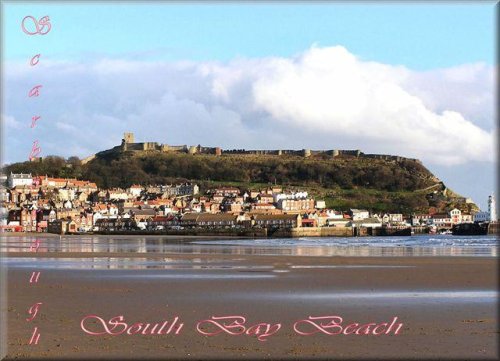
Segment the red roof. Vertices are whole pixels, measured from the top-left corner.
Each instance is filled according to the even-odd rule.
[[[156,216],[152,218],[152,221],[168,221],[173,219],[175,217],[171,216]]]

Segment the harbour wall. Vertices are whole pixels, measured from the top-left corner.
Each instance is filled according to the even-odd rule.
[[[497,222],[492,222],[488,225],[488,229],[487,234],[490,235],[495,235],[499,236],[500,234],[500,230],[499,223]]]
[[[291,238],[298,237],[350,237],[354,236],[352,228],[340,227],[299,227],[295,228],[281,228],[273,232],[269,232],[269,237],[282,237],[286,238],[291,237]]]

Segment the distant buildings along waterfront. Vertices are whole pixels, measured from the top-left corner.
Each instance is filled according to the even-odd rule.
[[[374,213],[364,209],[335,210],[326,208],[324,201],[310,196],[307,191],[291,188],[287,189],[277,185],[256,189],[241,189],[237,187],[219,186],[208,189],[201,195],[199,185],[192,183],[149,185],[134,184],[127,188],[101,189],[92,181],[25,174],[9,174],[6,185],[2,185],[1,198],[2,217],[0,224],[3,231],[74,233],[124,231],[131,230],[154,231],[191,229],[310,228],[378,228],[433,227],[440,229],[448,229],[457,224],[477,222],[488,222],[496,220],[494,196],[489,197],[489,211],[469,214],[455,208],[445,213],[407,214],[384,212]]]

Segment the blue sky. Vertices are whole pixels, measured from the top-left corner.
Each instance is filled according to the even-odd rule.
[[[451,3],[312,3],[160,3],[53,2],[41,3],[2,2],[2,54],[5,65],[2,117],[6,132],[4,162],[23,161],[35,136],[42,142],[43,155],[54,154],[83,157],[119,143],[123,131],[133,131],[139,140],[151,140],[173,144],[198,143],[210,146],[258,148],[273,145],[298,148],[360,148],[366,152],[399,154],[419,158],[448,185],[459,193],[470,196],[484,208],[488,194],[495,189],[495,162],[490,144],[495,134],[495,35],[496,31],[495,2],[457,4]],[[49,35],[28,37],[21,31],[20,24],[25,15],[50,16],[52,29]],[[35,81],[44,84],[42,98],[26,103],[26,89]],[[44,116],[35,129],[27,127],[33,111]],[[28,60],[37,53],[42,53],[40,67],[29,69]],[[378,98],[381,106],[369,103]]]
[[[45,54],[60,59],[85,58],[95,56],[138,57],[145,59],[231,60],[235,57],[290,56],[302,51],[313,43],[324,46],[341,44],[360,57],[390,64],[402,64],[416,70],[444,67],[478,61],[494,63],[494,29],[495,23],[493,3],[475,4],[421,4],[359,3],[355,4],[327,3],[305,4],[297,3],[277,4],[219,3],[207,4],[149,3],[137,5],[133,3],[110,4],[89,2],[73,4],[50,3],[40,4],[5,4],[5,44],[4,55],[6,59],[23,59],[30,55],[33,48],[42,46]],[[20,21],[28,13],[37,16],[50,15],[54,30],[41,41],[36,37],[28,37],[18,30]]]

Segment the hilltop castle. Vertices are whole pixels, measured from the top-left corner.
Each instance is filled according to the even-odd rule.
[[[136,143],[134,140],[134,133],[125,133],[120,147],[123,152],[130,151],[148,151],[171,152],[178,152],[192,154],[205,154],[222,155],[222,150],[218,147],[202,147],[201,145],[195,146],[179,145],[177,146],[165,144],[161,144],[156,142],[148,142]]]
[[[133,133],[125,132],[121,144],[110,149],[97,153],[97,155],[104,155],[118,152],[123,153],[127,152],[142,153],[158,152],[167,153],[205,154],[219,156],[227,154],[230,155],[275,155],[279,156],[286,155],[292,155],[306,157],[317,155],[325,155],[333,157],[345,156],[352,157],[360,157],[398,161],[409,160],[420,162],[416,159],[390,155],[376,154],[366,154],[359,150],[341,150],[337,149],[327,150],[313,150],[309,149],[293,150],[288,149],[272,150],[249,150],[241,149],[223,150],[219,147],[206,147],[199,145],[195,146],[162,144],[157,142],[135,142],[135,138]],[[96,154],[82,160],[81,162],[86,163],[95,158]]]

